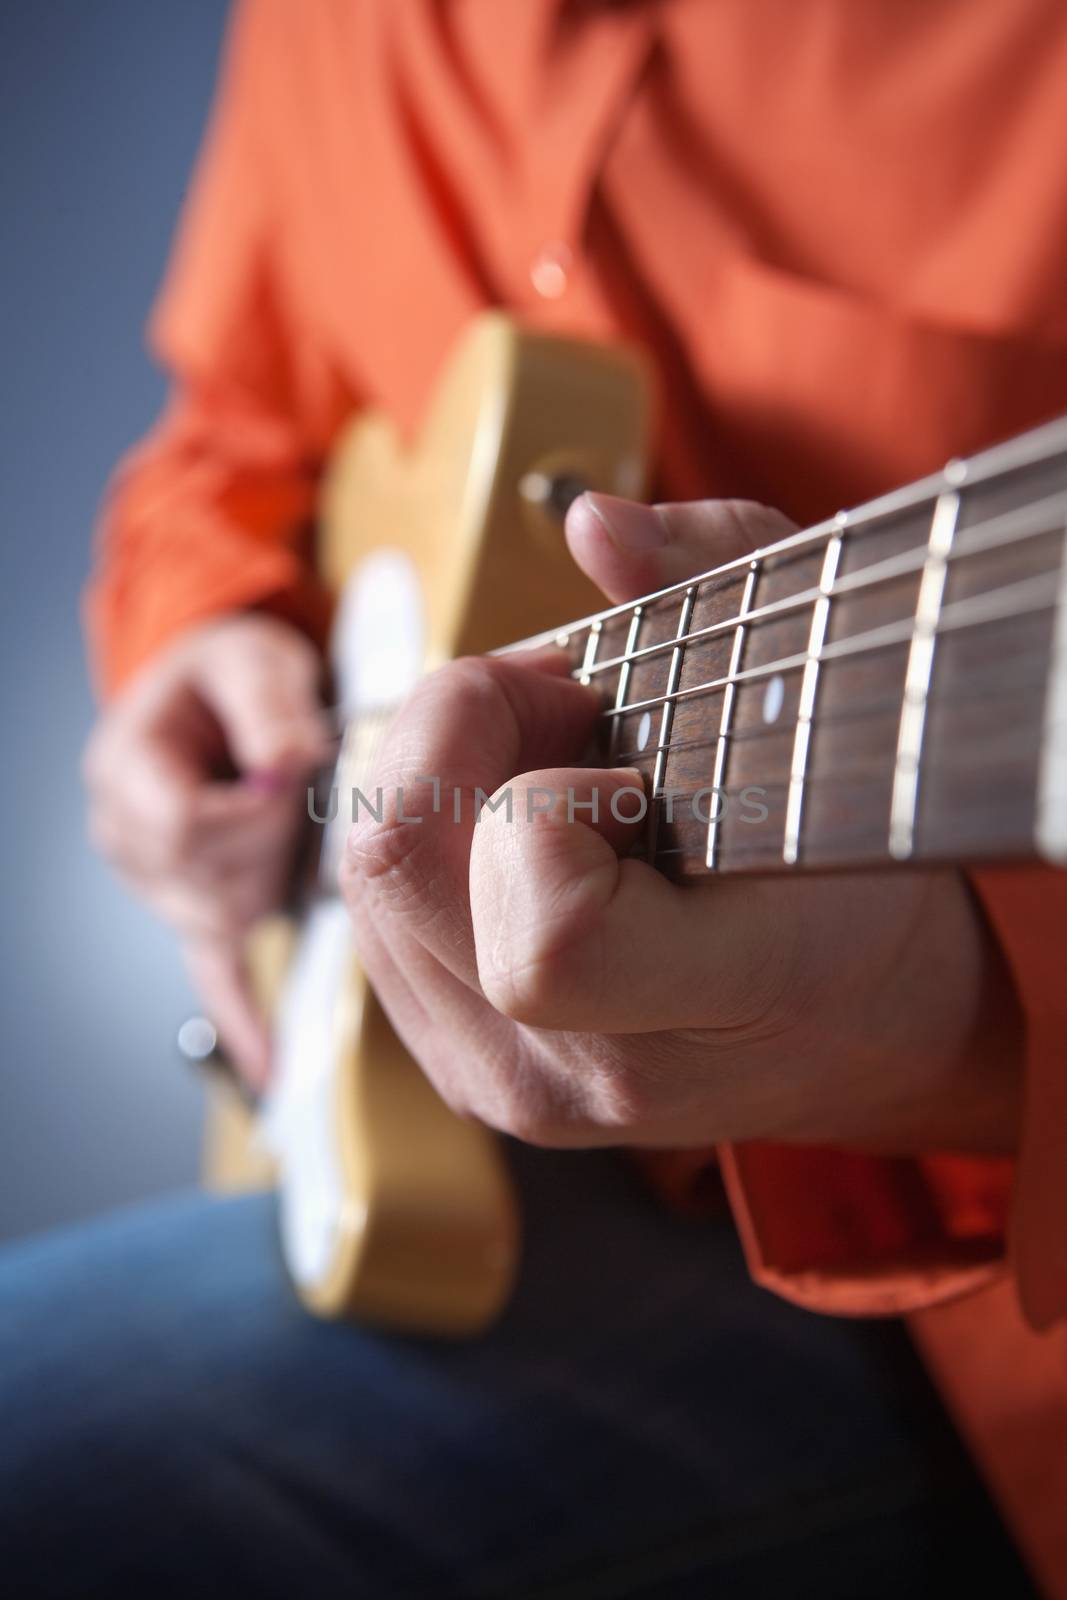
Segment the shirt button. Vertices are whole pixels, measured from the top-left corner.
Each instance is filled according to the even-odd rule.
[[[560,298],[566,291],[573,265],[573,254],[569,246],[563,241],[552,241],[544,245],[537,253],[530,265],[530,278],[535,291],[543,298],[551,300]]]

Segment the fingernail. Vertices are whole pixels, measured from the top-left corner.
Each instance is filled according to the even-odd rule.
[[[587,493],[586,498],[590,508],[602,525],[613,543],[623,554],[640,554],[662,547],[667,541],[667,531],[662,519],[654,509],[615,496],[598,493]]]
[[[642,770],[635,767],[622,767],[613,769],[616,777],[630,779],[628,786],[642,791],[645,787],[645,775]]]
[[[616,768],[614,775],[618,778],[627,780],[616,792],[611,804],[612,815],[620,822],[636,826],[644,822],[648,811],[648,800],[649,788],[645,774],[638,768]],[[620,796],[624,794],[634,795],[635,799],[632,809],[628,802],[624,809],[620,809]]]

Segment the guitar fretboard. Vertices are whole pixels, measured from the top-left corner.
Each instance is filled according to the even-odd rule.
[[[557,643],[570,654],[575,676],[598,687],[603,697],[603,757],[609,765],[639,768],[651,795],[647,845],[650,858],[668,874],[864,865],[884,862],[1067,857],[1067,418],[904,489],[674,588],[604,612],[523,644]]]

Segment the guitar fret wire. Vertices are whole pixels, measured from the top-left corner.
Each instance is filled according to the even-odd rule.
[[[1067,452],[1067,416],[969,458],[965,463],[968,484],[973,486],[1049,460]],[[962,464],[953,459],[939,472],[883,495],[849,512],[850,527],[854,536],[861,536],[868,528],[897,514],[934,503],[950,484],[950,477]],[[697,585],[745,567],[751,559],[790,554],[833,534],[835,519],[831,518],[709,571],[641,597],[644,606],[682,592],[691,584]],[[605,622],[629,611],[632,601],[591,614],[559,629],[550,629],[499,648],[494,655],[558,643],[566,644],[568,637],[598,619]]]
[[[662,789],[674,706],[672,696],[677,687],[681,669],[683,650],[680,645],[675,648],[670,661],[667,684],[667,696],[664,700],[659,741],[659,749],[654,767],[652,789],[653,797]],[[687,636],[695,601],[695,586],[687,589],[680,612],[677,635],[680,640]],[[649,856],[654,856],[657,826],[655,820],[649,830]]]
[[[862,722],[899,709],[900,697],[895,695],[845,706],[834,712],[821,714],[820,725],[837,725],[850,722]],[[667,746],[620,752],[610,758],[614,765],[631,765],[639,756],[654,757],[662,747],[667,753],[710,747],[718,743],[718,732],[704,738],[670,742]],[[783,729],[771,727],[758,727],[744,730],[732,730],[729,735],[730,742],[760,743],[783,737]],[[957,705],[986,695],[986,689],[972,690],[965,684],[952,693],[941,692],[939,705]],[[394,708],[376,708],[354,718],[351,725],[382,722],[374,731],[377,736],[383,731]],[[1046,731],[1050,736],[1067,741],[1067,705],[1061,714],[1046,718]],[[822,782],[840,781],[840,774],[828,775],[823,779],[809,773],[806,783],[808,789]],[[344,788],[336,762],[331,767],[322,769],[324,775],[330,775],[332,783]],[[1067,772],[1062,787],[1057,791],[1050,790],[1061,805],[1067,798]],[[324,824],[324,834],[330,838],[338,826],[335,821]],[[683,801],[688,797],[680,791],[673,791],[674,802]],[[1067,560],[1065,560],[1064,575],[1067,595]],[[377,743],[375,737],[371,750],[372,756]],[[672,853],[661,848],[659,854]],[[1067,628],[1063,642],[1067,646]],[[347,821],[342,833],[347,834]],[[1063,663],[1067,667],[1067,652]],[[1067,607],[1061,615],[1067,616]],[[706,792],[698,789],[694,794]]]
[[[1061,517],[1067,509],[1067,492],[1048,497],[1019,512],[1002,513],[968,530],[966,538],[961,538],[949,553],[949,560],[955,561],[1004,548],[1057,531]],[[921,571],[927,561],[928,545],[924,544],[838,578],[831,595],[833,599]],[[746,618],[746,623],[754,623],[804,609],[817,600],[821,590],[815,586],[752,610]],[[620,657],[608,658],[596,664],[591,676],[610,671],[629,660],[642,661],[671,649],[679,640],[669,639]],[[740,613],[690,633],[681,643],[698,642],[735,627],[741,619]],[[746,560],[762,560],[762,554],[757,552]],[[697,589],[707,578],[695,579]]]
[[[624,704],[631,674],[631,658],[636,645],[644,609],[640,603],[634,606],[627,637],[626,656],[620,669],[615,699],[616,708]],[[622,725],[619,721],[612,722],[609,744],[609,755],[615,760],[615,753]]]
[[[1048,593],[1047,575],[1004,586],[987,594],[954,602],[942,610],[938,634],[1056,607],[1056,596]],[[730,683],[743,683],[802,668],[808,658],[805,652],[755,667],[742,670],[730,677],[724,677],[631,704],[604,709],[600,714],[602,721],[625,715],[717,691]],[[825,645],[819,658],[823,662],[869,653],[911,641],[912,621],[890,624]],[[993,603],[1004,601],[1002,607]]]
[[[582,666],[578,680],[582,685],[587,686],[591,683],[590,673],[595,661],[601,633],[602,624],[598,619],[590,627],[587,639]]]
[[[913,853],[919,779],[927,704],[931,686],[938,624],[942,609],[949,557],[957,531],[961,501],[959,492],[950,491],[938,498],[931,521],[927,559],[922,570],[905,675],[890,808],[889,851],[895,860],[905,860]],[[958,481],[962,482],[964,468],[960,467]]]
[[[1059,618],[1052,672],[1060,655],[1063,681],[1067,684],[1067,543],[1066,539],[1057,595],[1048,594],[1046,574],[941,607],[936,634],[941,634],[1055,608]],[[1045,735],[1062,759],[1050,770],[1042,794],[1057,826],[1055,837],[1062,846],[1067,815],[1067,702],[1067,693],[1052,697]],[[383,705],[360,715],[349,724],[335,768],[335,778],[340,787],[342,774],[369,765],[396,707]],[[913,624],[909,621],[906,632],[896,623],[823,646],[820,661],[852,658],[909,641]],[[807,653],[770,662],[672,694],[672,702],[805,667]],[[332,894],[336,887],[325,868],[326,859],[334,856],[335,833],[345,834],[333,821],[326,824],[319,866],[321,887]],[[657,744],[652,752],[626,752],[615,758],[617,765],[637,754],[667,755],[672,750],[719,742],[717,734],[706,739]],[[628,706],[620,705],[600,713],[601,720],[611,720],[613,736],[618,727],[617,715],[666,703],[665,696]],[[831,720],[857,719],[891,707],[886,700],[840,711]],[[729,733],[730,740],[780,738],[782,730],[759,728]],[[655,856],[686,853],[679,847],[656,848]],[[1038,842],[1050,859],[1064,860],[1063,852],[1057,857],[1039,835]],[[638,603],[630,629],[636,632],[643,606]],[[362,746],[360,761],[350,739]],[[963,692],[951,697],[953,701],[968,698]]]
[[[785,819],[782,852],[784,863],[794,865],[798,859],[805,778],[822,651],[826,638],[833,587],[842,548],[842,536],[839,532],[828,541],[819,583],[819,596],[814,605],[796,720],[794,744]],[[848,518],[843,512],[837,520],[843,532]]]
[[[806,784],[806,793],[842,784],[877,788],[881,795],[884,791],[884,772],[872,764],[867,767],[854,767],[842,773],[809,774]],[[957,773],[979,769],[988,759],[988,741],[980,734],[975,734],[960,743],[961,758],[954,769]],[[691,790],[669,789],[654,798],[655,803],[665,808],[669,805],[676,816],[680,808],[695,800],[700,800],[701,811],[696,813],[698,820],[702,817],[707,788]],[[788,792],[788,776],[766,780],[760,787],[748,784],[736,789],[728,786],[722,791],[723,795],[736,798],[757,788],[763,797],[781,795],[785,800]],[[885,834],[882,828],[872,823],[871,834],[879,833],[884,844]],[[697,855],[696,848],[689,848],[689,854]]]
[[[876,781],[870,774],[860,772],[847,774],[844,779],[836,775],[808,779],[808,789],[843,782],[854,782],[870,784]],[[674,790],[656,798],[661,805],[669,804],[675,808],[703,797],[707,792],[704,788],[692,791]],[[695,851],[683,845],[659,845],[656,851],[656,858],[671,855],[696,855]],[[1049,726],[1047,730],[1067,740],[1067,718]],[[1058,807],[1067,809],[1067,786],[1049,796]],[[973,763],[970,767],[965,763],[956,771],[982,771],[982,763]],[[782,781],[764,786],[764,797],[770,791],[787,787]],[[986,741],[976,734],[970,742],[973,747],[979,745],[985,751]],[[1055,858],[1051,858],[1054,864],[1064,864]],[[726,790],[728,795],[735,791]]]
[[[714,760],[712,783],[713,794],[717,794],[722,788],[736,687],[731,681],[725,687]],[[710,809],[705,859],[706,865],[710,870],[715,866],[719,821],[719,810],[716,804]],[[759,572],[759,560],[753,560],[750,565],[739,609],[740,618],[744,617],[751,607]],[[731,677],[739,671],[745,631],[744,623],[739,621],[735,630],[728,670]]]
[[[1067,865],[1067,521],[1065,521],[1065,535],[1061,557],[1057,610],[1046,692],[1045,725],[1039,773],[1035,829],[1035,840],[1038,851],[1044,858],[1057,865]]]
[[[860,702],[851,702],[832,711],[818,712],[816,719],[820,727],[839,727],[848,723],[869,721],[876,717],[892,715],[899,719],[901,696],[896,693]],[[786,730],[780,727],[759,726],[742,729],[732,729],[729,735],[730,744],[744,743],[749,746],[781,739],[786,736]],[[985,687],[975,691],[965,685],[951,693],[940,692],[938,706],[964,704],[976,698],[986,698],[991,691]],[[718,740],[717,731],[702,737],[671,741],[667,752],[674,753],[714,747]],[[639,758],[654,758],[659,748],[655,746],[642,751],[632,750],[619,752],[609,758],[617,766],[634,765]],[[1010,685],[1003,693],[1036,692],[1034,684]],[[815,780],[809,771],[806,785],[810,788]]]

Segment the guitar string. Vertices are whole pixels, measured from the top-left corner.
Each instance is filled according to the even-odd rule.
[[[784,820],[789,784],[789,772],[785,771],[774,779],[764,778],[759,784],[753,779],[743,784],[724,785],[717,789],[708,785],[692,789],[665,787],[647,796],[649,808],[671,806],[676,812],[687,804],[716,793],[729,799],[754,792],[769,809],[769,833],[774,835],[775,860],[781,862],[780,828]],[[808,776],[805,789],[827,791],[843,785],[876,791],[888,801],[888,785],[893,773],[892,764],[877,768],[869,764],[830,774]],[[985,765],[975,758],[987,743],[981,732],[976,730],[961,741],[960,748],[954,752],[953,775],[957,778],[982,772]],[[656,854],[686,854],[703,858],[703,843],[698,848],[682,845],[657,847]],[[1053,736],[1067,734],[1067,718],[1044,724],[1044,733]],[[696,819],[702,830],[702,840],[709,820],[696,812]],[[1057,796],[1060,803],[1067,803],[1067,791]]]
[[[821,590],[812,588],[680,636],[672,636],[658,643],[573,670],[572,677],[594,676],[669,652],[681,644],[698,643],[716,634],[802,609],[818,600]],[[1020,513],[1006,512],[971,527],[950,552],[949,560],[993,552],[1030,539],[1047,536],[1060,530],[1056,522],[1019,527],[1019,518],[1043,516],[1051,511],[1067,510],[1067,492],[1038,501]],[[593,618],[500,647],[489,654],[499,656],[527,649],[538,642],[550,642],[577,634],[587,626],[617,615],[621,617],[670,595],[698,588],[734,568],[744,570],[779,550],[773,545],[662,591],[604,612]],[[920,571],[928,554],[926,543],[837,579],[828,595],[831,599]],[[344,706],[337,702],[324,706],[324,714],[333,721],[338,742],[342,740],[349,720]],[[1007,524],[1010,530],[1002,536],[998,531]],[[375,716],[376,709],[362,715]]]
[[[881,715],[899,718],[901,697],[900,692],[867,701],[851,702],[832,711],[818,711],[814,719],[820,728],[836,728],[855,722],[870,722]],[[633,765],[638,761],[651,759],[662,752],[674,754],[713,747],[721,735],[716,728],[696,737],[617,752],[612,759],[615,766]],[[1001,685],[976,687],[965,685],[951,693],[943,691],[938,695],[938,707],[955,707],[1001,694],[1008,696],[1034,690],[1041,685],[1025,682],[1005,687]],[[731,729],[726,736],[732,744],[752,745],[792,736],[795,718],[786,716],[768,725]]]
[[[1067,515],[1067,491],[1035,503],[1022,512],[1000,514],[965,531],[946,558],[955,565],[962,558],[997,552],[1015,544],[1060,532],[1059,519]],[[665,654],[676,647],[702,641],[760,621],[771,620],[811,607],[824,593],[816,586],[694,630],[615,657],[593,662],[590,667],[572,672],[573,677],[590,677]],[[921,571],[929,555],[926,542],[912,549],[836,579],[825,595],[831,601],[851,593],[873,588]],[[758,551],[746,559],[747,566],[758,566],[761,557]],[[698,588],[707,578],[690,580],[690,587]],[[569,628],[558,629],[557,638],[570,634]]]
[[[1009,619],[1015,616],[1056,608],[1058,596],[1048,592],[1047,573],[954,603],[943,608],[936,636],[962,628]],[[730,675],[622,706],[607,708],[599,713],[601,720],[609,720],[714,692],[730,683],[738,684],[760,680],[802,667],[810,658],[806,651]],[[911,640],[914,622],[910,618],[897,623],[889,624],[823,646],[816,658],[820,662],[873,653]]]
[[[1003,587],[985,595],[958,601],[944,608],[937,636],[1054,608],[1057,599],[1047,594],[1043,576]],[[609,721],[617,716],[683,699],[715,692],[730,683],[753,682],[802,668],[809,656],[803,653],[747,669],[734,675],[699,685],[629,707],[606,709],[599,714],[599,721]],[[867,656],[895,645],[907,643],[911,635],[910,621],[879,629],[825,646],[820,654],[820,661]],[[714,742],[712,737],[706,740],[684,741],[680,746],[670,741],[639,754],[649,755]],[[751,730],[746,738],[771,737],[782,729]],[[375,732],[377,741],[384,729],[380,726]],[[328,829],[337,824],[332,819]],[[338,773],[343,763],[338,761]]]
[[[850,511],[839,511],[835,516],[719,566],[649,594],[497,648],[491,654],[498,655],[555,644],[561,638],[632,613],[636,604],[646,607],[751,565],[780,555],[788,556],[844,531],[860,536],[878,523],[888,522],[898,515],[933,505],[945,492],[965,492],[981,485],[1001,481],[1027,467],[1046,465],[1067,454],[1067,418],[1063,418],[967,460],[953,459],[938,473],[891,492]]]
[[[842,766],[834,772],[812,773],[806,781],[806,789],[822,789],[841,784],[867,784],[884,783],[893,776],[893,760],[881,764],[869,755],[864,762]],[[745,783],[727,783],[719,786],[719,792],[726,795],[736,795],[754,787],[768,791],[787,791],[790,779],[789,767],[784,767],[778,775],[772,777],[765,774],[747,779]],[[976,754],[988,746],[988,739],[981,729],[961,737],[953,751],[954,772],[957,776],[978,763],[959,759],[969,753]],[[669,784],[647,794],[650,802],[661,802],[670,797],[676,804],[714,791],[715,786],[708,784],[692,789],[673,788]],[[1067,729],[1067,718],[1058,723],[1042,724],[1042,732],[1053,733]]]
[[[1058,441],[1043,449],[1043,441],[1061,436],[1062,424],[1028,435],[1029,452],[1017,450],[1019,440],[969,464],[950,463],[941,475],[895,492],[851,513],[839,513],[836,518],[653,594],[604,611],[592,617],[502,648],[493,654],[506,654],[540,642],[553,643],[614,617],[630,617],[636,609],[677,594],[683,596],[729,574],[759,566],[775,555],[790,555],[846,529],[853,536],[896,515],[934,503],[951,484],[972,486],[1054,457],[1062,446]],[[1044,519],[1067,508],[1067,495],[1059,492],[1020,510],[1005,512],[974,525],[951,553],[955,559],[996,551],[1026,540],[1058,532],[1058,524]],[[783,615],[815,603],[822,591],[812,589],[691,632],[591,665],[590,675],[602,674],[744,625]],[[1055,599],[1044,594],[1032,595],[1035,579],[946,607],[938,633],[1053,607]],[[806,652],[671,693],[602,711],[604,721],[744,683],[803,668],[812,657]],[[828,598],[879,586],[921,569],[927,553],[923,545],[835,580]],[[820,662],[869,653],[908,641],[912,631],[912,619],[825,645],[815,658]],[[990,602],[1016,595],[1021,603],[998,611],[989,609]],[[1000,470],[988,465],[999,455],[1016,448],[1016,455]],[[328,708],[340,723],[340,707]]]
[[[773,836],[774,864],[781,865],[781,828],[784,821],[790,775],[786,772],[781,777],[758,784],[753,781],[739,786],[726,785],[717,790],[709,786],[688,790],[665,788],[648,796],[649,808],[665,806],[669,802],[676,811],[690,803],[716,793],[729,799],[754,791],[769,809],[768,834]],[[822,776],[812,775],[806,781],[806,790],[827,790],[832,785],[853,785],[876,791],[888,801],[887,781],[892,775],[892,766],[883,771],[856,770]],[[658,845],[654,855],[689,855],[703,860],[704,848],[702,842],[698,847],[679,845]],[[980,764],[973,761],[955,766],[955,776],[982,771]],[[1067,733],[1067,719],[1047,725],[1046,731],[1053,735]],[[696,819],[702,831],[701,838],[705,836],[709,820],[697,813]],[[977,734],[964,741],[964,748],[984,743]],[[1067,803],[1067,793],[1057,797],[1060,803]],[[877,858],[884,859],[884,850]],[[881,836],[884,845],[884,831]]]

